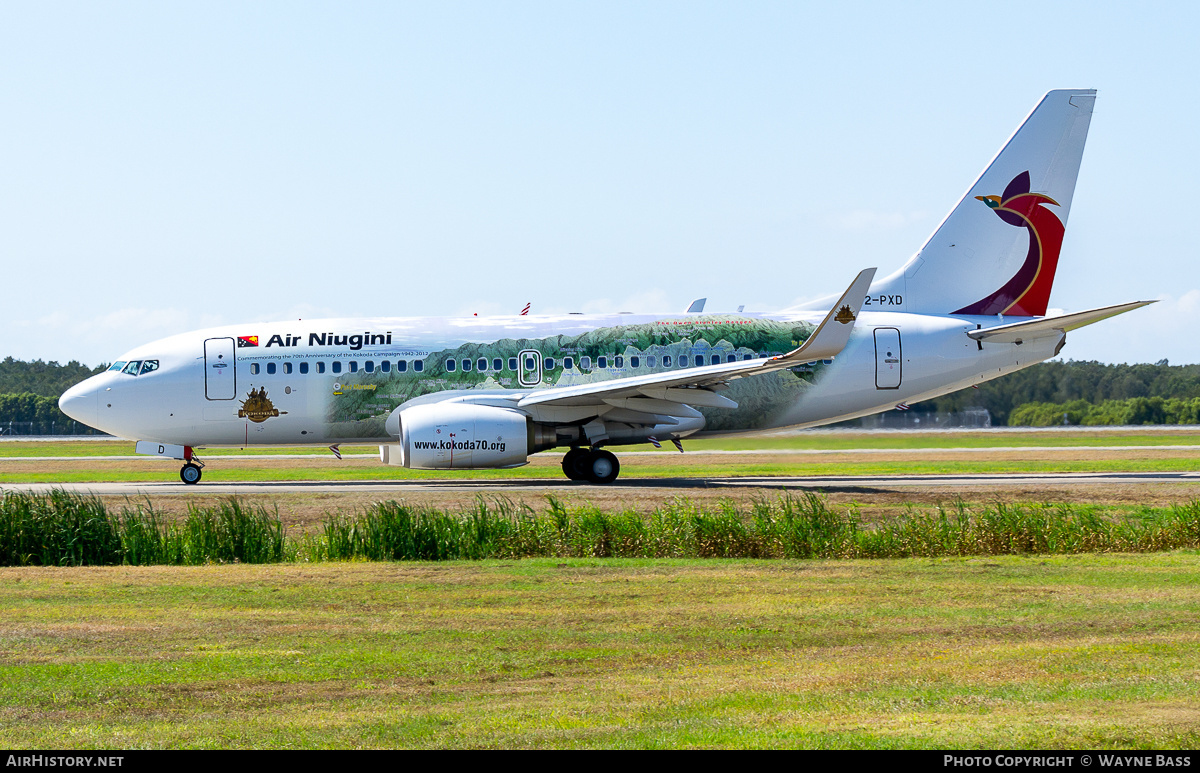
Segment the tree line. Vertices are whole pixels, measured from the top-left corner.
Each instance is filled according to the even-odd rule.
[[[979,385],[914,405],[916,412],[958,413],[970,408],[987,408],[995,425],[1062,425],[1064,413],[1069,424],[1097,424],[1200,423],[1200,364],[1172,365],[1164,360],[1154,364],[1106,364],[1093,361],[1054,361],[1042,363]],[[66,364],[36,360],[28,363],[7,356],[0,364],[0,422],[71,422],[57,407],[58,397],[69,387],[108,368],[106,364],[91,368],[74,360]]]
[[[1085,400],[1075,400],[1064,403],[1052,403],[1036,402],[1019,406],[1010,414],[1008,424],[1014,426],[1046,426],[1065,425],[1104,426],[1115,425],[1200,424],[1200,398],[1183,399],[1155,397],[1136,397],[1125,400],[1106,400],[1099,404],[1092,404]]]
[[[1130,418],[1129,423],[1158,423],[1151,419],[1168,415],[1157,409],[1147,411],[1146,404],[1130,402],[1140,398],[1160,398],[1165,401],[1200,399],[1200,364],[1172,365],[1164,360],[1154,364],[1106,364],[1093,361],[1052,361],[1039,364],[979,385],[914,405],[912,410],[928,412],[960,412],[968,408],[987,408],[995,425],[1013,424],[1028,414],[1013,415],[1016,408],[1035,403],[1060,406],[1081,401],[1092,406],[1100,406],[1110,401],[1129,402],[1124,408],[1117,410],[1111,405],[1103,414],[1113,419]],[[1057,408],[1057,421],[1052,423],[1061,424],[1063,409]]]
[[[91,368],[73,360],[63,366],[56,361],[44,362],[40,359],[31,362],[19,361],[10,356],[0,361],[0,395],[32,394],[57,400],[69,387],[105,370],[109,364],[104,364]]]
[[[27,434],[66,434],[87,433],[91,429],[74,421],[58,409],[58,398],[71,386],[107,369],[107,363],[91,368],[73,360],[64,365],[54,361],[44,362],[40,360],[25,362],[9,356],[0,361],[0,433]]]

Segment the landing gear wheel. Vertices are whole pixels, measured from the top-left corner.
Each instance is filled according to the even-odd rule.
[[[180,473],[181,480],[186,484],[195,484],[200,481],[202,474],[201,467],[193,463],[188,463],[181,468]]]
[[[591,452],[585,449],[574,447],[569,450],[564,456],[562,462],[562,469],[564,473],[569,479],[578,481],[587,480],[586,463]]]
[[[620,466],[618,459],[612,453],[605,450],[592,450],[586,462],[587,479],[591,482],[597,484],[607,484],[615,481],[619,474]]]

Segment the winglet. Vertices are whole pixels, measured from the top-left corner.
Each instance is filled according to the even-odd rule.
[[[700,298],[693,301],[689,306],[685,313],[702,313],[705,307],[707,298]]]
[[[834,305],[811,336],[798,348],[775,359],[785,361],[797,361],[806,362],[833,357],[841,351],[847,344],[877,269],[869,268],[860,272],[855,279]]]

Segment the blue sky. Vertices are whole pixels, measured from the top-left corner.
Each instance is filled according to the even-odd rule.
[[[1052,88],[1098,88],[1099,94],[1051,305],[1070,310],[1157,297],[1159,304],[1072,334],[1062,356],[1111,362],[1200,362],[1200,287],[1193,213],[1200,163],[1195,148],[1198,15],[1196,4],[1010,3],[883,4],[719,3],[4,3],[0,20],[0,231],[4,254],[0,355],[100,363],[148,340],[208,325],[324,316],[512,313],[531,300],[535,311],[681,311],[695,297],[708,296],[708,310],[770,310],[839,291],[866,265],[889,274],[916,250],[1042,94]]]

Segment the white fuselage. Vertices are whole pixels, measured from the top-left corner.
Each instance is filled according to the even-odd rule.
[[[124,365],[77,384],[62,397],[61,408],[74,418],[119,437],[194,447],[394,442],[388,431],[387,417],[403,406],[450,400],[494,404],[539,390],[786,352],[821,320],[821,313],[705,314],[468,318],[397,318],[238,325],[172,336],[131,350],[118,361]],[[818,425],[862,416],[958,390],[1050,358],[1061,348],[1062,334],[1016,344],[976,343],[966,333],[997,319],[863,311],[848,345],[833,360],[734,381],[722,393],[738,403],[736,408],[698,407],[704,419],[614,436],[606,444],[643,442],[650,431],[662,438]],[[592,414],[620,409],[577,407],[526,411],[534,422],[580,425]]]

